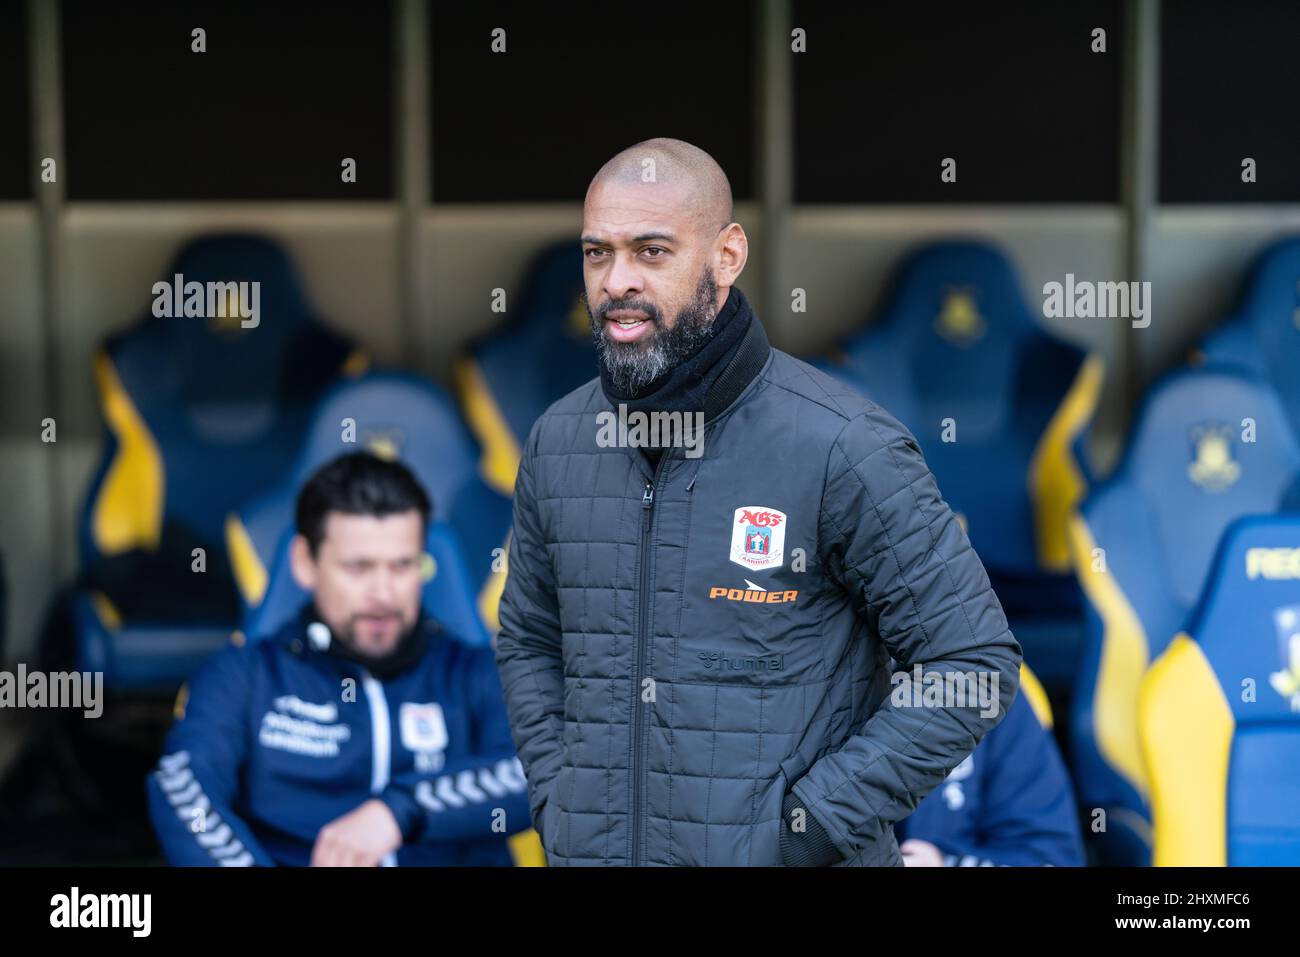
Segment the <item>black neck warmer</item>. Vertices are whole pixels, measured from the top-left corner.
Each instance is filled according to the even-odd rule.
[[[728,368],[734,370],[736,360],[752,326],[760,326],[741,290],[733,284],[726,301],[714,320],[709,337],[697,352],[634,394],[621,392],[615,387],[603,362],[599,368],[603,391],[612,405],[624,404],[629,412],[705,412],[705,422],[726,407],[717,408],[718,389]],[[762,359],[766,359],[766,338],[763,334]],[[726,401],[727,406],[740,393],[737,389]],[[758,371],[755,367],[740,388]]]
[[[358,653],[338,639],[319,614],[313,602],[305,606],[302,613],[304,633],[316,623],[329,630],[329,644],[321,653],[359,665],[381,680],[388,680],[401,674],[417,663],[427,651],[432,635],[439,627],[435,621],[421,614],[413,626],[402,635],[392,652],[382,657],[372,657]],[[307,644],[310,648],[310,634]]]

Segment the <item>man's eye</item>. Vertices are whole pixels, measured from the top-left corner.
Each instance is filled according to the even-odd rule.
[[[588,249],[587,254],[588,258],[595,258],[600,255],[606,251],[599,249]]]
[[[655,253],[657,254],[666,253],[667,251],[661,247],[654,246],[645,248],[644,252],[649,253]],[[653,255],[649,258],[662,258],[658,255]]]

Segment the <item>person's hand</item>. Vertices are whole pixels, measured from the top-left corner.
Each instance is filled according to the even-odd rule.
[[[387,854],[394,852],[402,845],[402,835],[397,822],[387,805],[378,799],[370,799],[354,810],[325,825],[318,834],[311,857],[311,866],[339,866],[370,867],[377,866]]]
[[[943,854],[936,846],[928,842],[916,839],[910,839],[903,842],[900,849],[905,866],[914,867],[944,867]]]

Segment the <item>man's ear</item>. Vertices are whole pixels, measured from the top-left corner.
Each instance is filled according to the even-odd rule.
[[[720,288],[733,285],[738,279],[745,266],[748,256],[748,238],[739,223],[733,222],[723,229],[719,237],[718,250],[718,275],[717,284]]]
[[[305,591],[314,592],[317,584],[318,575],[316,562],[312,554],[309,542],[302,534],[296,534],[291,542],[290,555],[291,572],[296,583]]]

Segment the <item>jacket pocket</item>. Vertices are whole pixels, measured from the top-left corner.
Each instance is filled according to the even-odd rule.
[[[548,857],[548,863],[552,863],[551,858],[556,855],[559,847],[561,834],[564,824],[564,812],[561,806],[562,796],[570,785],[572,769],[568,764],[562,764],[553,782],[541,815],[541,840],[542,846]]]
[[[778,766],[775,776],[769,784],[759,805],[757,818],[753,826],[752,844],[749,862],[751,866],[773,867],[784,866],[780,845],[781,830],[783,826],[781,818],[781,808],[789,783],[784,767]]]
[[[540,840],[549,865],[553,866],[558,826],[558,808],[554,789],[544,805],[540,819]]]

